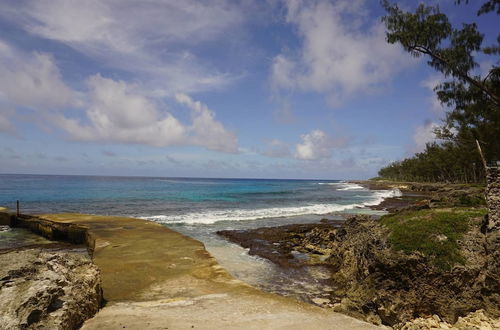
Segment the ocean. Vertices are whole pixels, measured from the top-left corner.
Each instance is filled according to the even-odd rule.
[[[230,222],[252,220],[273,218],[303,215],[319,215],[350,210],[380,203],[384,198],[395,195],[395,191],[370,191],[358,185],[338,180],[282,180],[260,179],[229,179],[133,177],[76,176],[40,175],[0,175],[0,204],[14,209],[16,200],[20,201],[23,213],[74,212],[107,215],[120,215],[144,218],[168,225],[175,224],[204,225],[223,221]]]
[[[322,274],[303,274],[297,271],[293,275],[276,267],[266,260],[248,255],[247,251],[239,246],[228,242],[214,233],[219,230],[234,229],[245,229],[299,223],[315,223],[323,218],[342,219],[342,214],[355,213],[382,214],[383,212],[370,210],[367,206],[379,204],[385,198],[400,195],[399,190],[387,190],[371,191],[359,185],[340,180],[230,179],[142,177],[77,176],[42,175],[0,175],[0,205],[14,210],[18,199],[22,213],[33,214],[71,212],[93,214],[137,217],[157,222],[203,242],[210,253],[216,257],[220,264],[236,277],[264,290],[292,296],[305,300],[310,292],[324,289],[320,282],[314,283],[310,278],[321,278]],[[0,234],[0,240],[7,241],[5,237],[13,237],[13,232],[4,229]]]

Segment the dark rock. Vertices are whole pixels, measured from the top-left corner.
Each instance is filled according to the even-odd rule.
[[[315,229],[331,229],[339,225],[335,220],[327,223],[315,224],[295,224],[277,227],[267,227],[250,230],[228,230],[218,231],[217,234],[226,238],[230,241],[249,249],[249,255],[257,255],[268,259],[284,268],[295,267],[302,267],[304,261],[294,257],[292,254],[296,246],[302,242],[305,236]]]
[[[465,265],[458,265],[449,270],[442,270],[433,265],[428,258],[419,253],[408,254],[392,249],[388,241],[388,229],[380,225],[378,221],[367,216],[358,215],[347,219],[340,228],[323,224],[295,225],[234,232],[228,230],[218,233],[250,249],[250,253],[265,257],[283,267],[305,267],[317,264],[328,265],[331,270],[336,289],[335,295],[331,297],[332,304],[340,300],[340,304],[334,304],[336,310],[374,322],[393,326],[404,323],[417,317],[436,314],[449,323],[454,323],[458,318],[481,308],[494,317],[500,316],[500,283],[500,239],[491,235],[485,236],[480,231],[480,220],[463,238],[460,243],[462,254],[466,260]],[[297,253],[309,255],[309,258],[296,258]]]

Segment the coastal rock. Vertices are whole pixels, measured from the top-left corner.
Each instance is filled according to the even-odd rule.
[[[0,253],[0,323],[3,329],[76,329],[87,319],[93,316],[100,308],[102,297],[99,270],[85,253],[78,252],[45,250],[37,248],[31,248]]]
[[[336,283],[340,284],[340,290],[336,293],[344,297],[340,305],[345,312],[373,319],[378,317],[383,324],[394,325],[411,319],[416,316],[437,314],[447,322],[454,323],[458,318],[472,311],[483,308],[492,315],[498,317],[500,272],[497,252],[488,254],[484,247],[487,239],[479,230],[479,226],[474,226],[460,242],[462,253],[466,259],[465,265],[457,265],[448,271],[437,268],[420,253],[407,254],[391,249],[388,243],[386,229],[379,225],[377,221],[364,216],[357,216],[348,220],[344,226],[335,233],[324,234],[318,233],[318,237],[309,237],[300,245],[309,250],[316,242],[327,241],[332,252],[326,262],[335,266],[333,276]],[[322,251],[321,245],[316,251]]]
[[[266,227],[253,230],[226,230],[218,231],[217,234],[222,236],[235,243],[239,244],[243,247],[249,249],[249,254],[261,256],[270,260],[284,268],[296,267],[300,267],[310,259],[315,260],[315,258],[308,258],[296,253],[296,247],[301,246],[305,244],[304,239],[305,235],[310,235],[311,231],[320,230],[324,230],[328,231],[339,226],[343,221],[323,219],[321,224],[294,224],[277,227]],[[321,244],[315,244],[314,249],[320,248]],[[321,242],[327,242],[325,239]],[[323,247],[328,248],[325,244]]]
[[[485,314],[484,310],[478,310],[463,317],[459,317],[458,321],[454,324],[443,321],[436,315],[431,316],[433,317],[418,318],[404,324],[401,328],[401,330],[418,330],[441,329],[482,330],[489,330],[500,329],[500,320]]]
[[[399,189],[403,192],[403,196],[399,197],[391,197],[386,199],[381,203],[370,208],[377,210],[386,210],[391,213],[406,211],[413,211],[438,207],[443,207],[486,206],[485,192],[484,187],[471,185],[459,184],[431,183],[413,183],[397,184],[389,182],[378,182],[374,183],[366,181],[353,181],[371,189]],[[496,187],[500,186],[498,182]]]
[[[322,225],[287,226],[234,232],[227,231],[220,234],[250,249],[250,253],[270,259],[282,266],[305,267],[324,265],[330,268],[335,289],[330,298],[331,304],[335,310],[364,319],[373,323],[389,325],[397,327],[417,317],[436,314],[444,321],[453,324],[459,318],[482,308],[493,317],[499,317],[500,295],[500,247],[498,238],[481,233],[480,228],[481,219],[477,218],[471,228],[462,238],[459,244],[465,263],[447,270],[436,267],[429,258],[419,252],[407,253],[393,249],[388,241],[388,228],[381,226],[379,221],[368,216],[359,215],[348,218],[340,228]],[[310,258],[293,258],[296,253],[297,252]],[[270,253],[271,249],[278,253]]]
[[[486,191],[487,201],[489,212],[488,216],[487,231],[496,231],[500,230],[500,167],[489,167],[487,170],[487,187]]]

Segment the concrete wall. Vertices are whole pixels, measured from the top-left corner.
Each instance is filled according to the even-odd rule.
[[[486,193],[488,208],[489,209],[488,216],[488,231],[500,229],[500,167],[489,167],[487,170],[487,186]]]
[[[12,222],[15,215],[14,215],[7,211],[8,210],[4,208],[0,208],[0,225],[12,225]]]
[[[67,223],[60,223],[48,220],[40,217],[22,214],[18,216],[14,213],[0,210],[0,225],[8,225],[12,227],[18,227],[27,229],[50,240],[63,241],[75,244],[85,244],[88,246],[90,254],[93,250],[93,247],[95,243],[93,238],[89,235],[86,227],[75,224]]]

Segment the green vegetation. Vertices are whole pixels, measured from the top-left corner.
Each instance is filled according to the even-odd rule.
[[[452,209],[438,209],[404,212],[381,217],[381,223],[385,226],[390,229],[389,240],[394,249],[408,253],[415,252],[420,252],[426,256],[430,257],[434,265],[443,270],[448,270],[452,268],[455,263],[464,264],[465,260],[460,253],[458,242],[462,237],[464,233],[468,231],[472,219],[484,216],[488,211],[485,209],[456,208]]]
[[[479,206],[486,206],[486,201],[484,197],[485,196],[477,195],[470,195],[465,193],[460,195],[458,199],[459,205],[464,206],[468,206],[472,207]]]
[[[466,143],[459,145],[458,143],[449,141],[440,144],[434,143],[428,144],[424,152],[418,153],[414,156],[401,161],[397,161],[379,170],[378,174],[382,178],[397,181],[432,182],[469,183],[485,182],[485,174],[481,159],[474,143]]]
[[[427,6],[421,3],[414,12],[406,12],[387,1],[382,1],[387,13],[383,20],[387,28],[387,42],[399,44],[414,57],[426,56],[429,60],[428,64],[443,75],[448,80],[435,87],[438,99],[449,108],[441,126],[434,131],[441,142],[428,144],[424,151],[402,161],[395,162],[380,170],[379,176],[386,179],[404,181],[443,182],[464,183],[484,181],[484,169],[475,144],[476,139],[482,144],[486,160],[491,162],[500,160],[500,70],[498,58],[500,51],[500,34],[496,39],[496,45],[483,45],[484,35],[478,31],[476,23],[463,24],[460,28],[453,27],[445,14],[440,11],[438,6]],[[492,12],[500,14],[500,0],[484,1],[477,12],[478,16]],[[481,67],[486,73],[480,76],[475,56],[480,53],[493,57],[489,68]],[[465,1],[455,1],[459,4]]]

